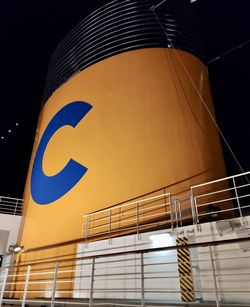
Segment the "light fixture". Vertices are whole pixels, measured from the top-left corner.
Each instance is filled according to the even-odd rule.
[[[149,238],[153,243],[156,246],[169,246],[172,242],[173,244],[173,239],[169,233],[160,233],[162,234],[158,234],[149,236]]]
[[[17,126],[20,124],[17,122],[16,125]]]
[[[1,139],[4,139],[4,136],[1,136]]]
[[[9,128],[8,132],[11,133],[11,130]]]
[[[19,246],[18,244],[12,244],[14,245],[10,245],[8,249],[9,253],[19,253],[21,250],[22,252],[23,246]]]

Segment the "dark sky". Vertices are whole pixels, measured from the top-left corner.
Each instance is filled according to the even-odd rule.
[[[0,139],[0,195],[15,197],[22,197],[33,141],[46,74],[47,65],[51,54],[62,38],[84,17],[95,9],[108,1],[96,0],[67,1],[49,0],[39,1],[29,0],[4,0],[0,1],[1,61],[0,137],[4,135],[4,139]],[[250,42],[235,50],[208,65],[209,73],[218,121],[220,127],[245,171],[249,170],[250,147],[248,143],[250,132],[249,116],[250,60]],[[196,13],[198,25],[204,49],[206,62],[228,50],[250,39],[250,1],[244,0],[198,0],[191,5]],[[223,145],[228,174],[235,174],[241,172],[229,153],[227,148]]]

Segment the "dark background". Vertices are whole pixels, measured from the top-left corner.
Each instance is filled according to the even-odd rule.
[[[84,17],[95,9],[108,1],[103,0],[76,1],[72,0],[67,2],[55,0],[45,1],[23,0],[0,0],[1,62],[0,138],[0,195],[15,197],[22,197],[36,126],[46,75],[47,66],[52,52],[63,37]],[[235,49],[213,62],[207,63],[212,59],[230,49],[250,40],[250,3],[246,0],[198,0],[191,5],[197,16],[197,23],[204,48],[205,60],[208,67],[218,123],[222,131],[244,170],[249,171],[250,147],[248,143],[248,138],[250,134],[249,115],[250,61],[250,43],[246,43],[241,47]],[[227,147],[223,144],[223,149],[227,167],[228,175],[240,173],[240,169],[234,160]]]

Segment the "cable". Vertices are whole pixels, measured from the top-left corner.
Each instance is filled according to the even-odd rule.
[[[218,56],[208,61],[207,64],[210,64],[220,59],[226,55],[232,52],[237,49],[241,48],[250,42],[250,39],[248,39],[248,40],[242,43],[241,44],[234,47],[224,52]]]
[[[181,64],[186,74],[195,90],[196,91],[204,106],[209,115],[218,131],[233,157],[242,173],[244,173],[244,171],[241,165],[233,151],[222,131],[216,121],[214,117],[210,111],[207,105],[198,89],[195,84],[188,71],[179,54],[174,47],[172,42],[164,28],[155,12],[156,7],[157,8],[165,2],[166,2],[166,0],[162,0],[159,4],[151,6],[150,11],[152,11],[158,23],[166,37],[168,41],[168,42],[173,49],[177,56],[177,57]]]

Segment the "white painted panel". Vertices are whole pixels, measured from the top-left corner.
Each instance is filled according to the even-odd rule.
[[[4,214],[0,214],[0,232],[2,233],[2,237],[0,234],[0,247],[3,254],[7,252],[9,245],[14,244],[16,244],[18,236],[21,220],[22,216],[17,216]],[[7,235],[7,239],[6,241],[6,237]]]
[[[95,289],[94,298],[141,299],[141,263],[140,254],[129,254],[120,256],[100,258],[96,260],[95,271],[95,280],[94,287]],[[165,252],[152,252],[144,254],[145,299],[166,299],[166,293],[170,291],[167,295],[171,300],[180,300],[180,288],[178,274],[178,270],[177,255],[176,251],[169,251]],[[156,232],[140,234],[140,239],[135,235],[126,236],[112,239],[112,241],[106,240],[90,243],[87,245],[79,243],[78,250],[78,256],[88,256],[92,255],[116,253],[126,251],[132,251],[150,248],[175,245],[175,236],[160,242],[151,241],[149,238],[152,234],[166,233],[166,231],[160,231]],[[80,260],[76,263],[78,270],[75,276],[75,288],[74,297],[88,298],[90,291],[91,260]],[[157,293],[161,288],[165,293]]]

